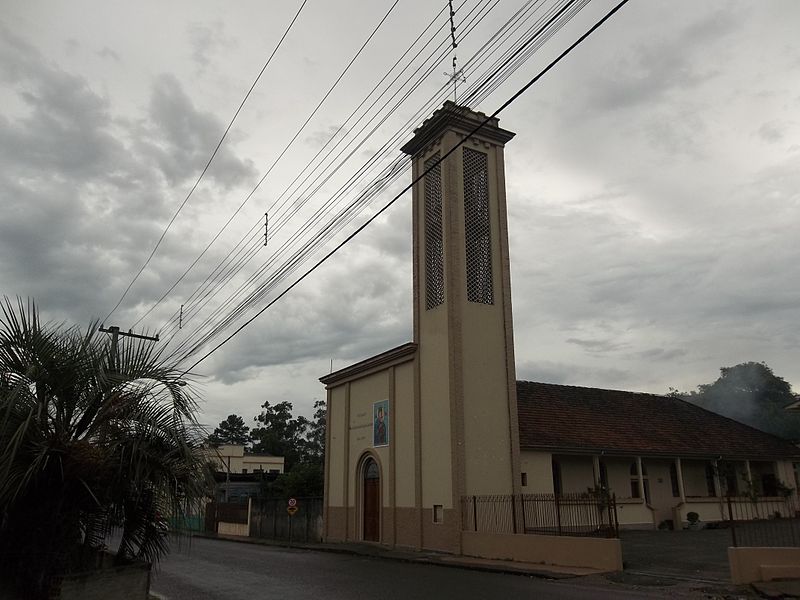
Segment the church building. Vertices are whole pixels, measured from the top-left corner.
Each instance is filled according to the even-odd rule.
[[[561,552],[561,563],[615,570],[622,568],[619,540],[574,538],[563,544],[554,536],[526,535],[524,507],[517,499],[533,493],[556,495],[614,487],[619,496],[618,525],[654,528],[667,521],[679,528],[691,510],[719,519],[719,498],[732,486],[761,485],[762,493],[777,493],[795,484],[800,448],[674,398],[517,381],[515,372],[504,161],[504,145],[515,136],[493,119],[478,129],[486,116],[448,101],[417,129],[402,149],[413,158],[413,341],[320,378],[327,390],[324,528],[325,541],[365,541],[396,547],[542,562]],[[468,498],[512,497],[513,522],[507,535],[483,535],[467,521]],[[539,554],[530,550],[539,543]]]

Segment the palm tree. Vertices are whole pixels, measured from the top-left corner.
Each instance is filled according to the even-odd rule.
[[[121,534],[116,556],[117,563],[137,558],[154,563],[168,550],[166,518],[183,515],[201,502],[208,488],[208,472],[198,448],[204,435],[195,421],[196,402],[180,371],[164,364],[152,342],[124,337],[112,356],[108,339],[98,332],[97,322],[84,330],[40,321],[36,304],[19,300],[16,307],[6,298],[0,305],[2,312],[0,319],[0,569],[32,596],[46,596],[52,584],[69,570],[84,569],[99,555],[110,528],[118,528]]]

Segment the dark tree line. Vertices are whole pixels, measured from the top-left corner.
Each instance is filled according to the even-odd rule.
[[[231,444],[243,444],[248,452],[283,456],[285,473],[272,482],[265,483],[265,493],[269,496],[322,496],[325,447],[326,410],[325,401],[315,401],[312,419],[301,416],[292,416],[293,404],[287,401],[273,404],[267,401],[261,407],[261,411],[254,419],[256,427],[248,428],[240,415],[229,415],[207,438],[212,445]]]
[[[796,401],[797,397],[792,391],[791,385],[781,377],[774,374],[771,368],[762,362],[748,362],[720,369],[720,377],[712,383],[700,385],[696,391],[686,392],[671,390],[671,394],[685,399],[706,409],[736,420],[771,434],[793,441],[800,440],[800,412],[790,412],[785,410],[786,406]]]

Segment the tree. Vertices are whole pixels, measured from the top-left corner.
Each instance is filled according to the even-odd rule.
[[[285,472],[272,482],[265,483],[264,490],[266,495],[274,497],[305,496],[319,496],[323,494],[326,417],[326,405],[324,401],[315,401],[313,417],[311,421],[302,416],[292,418],[292,403],[284,402],[273,405],[267,402],[261,407],[265,410],[255,419],[263,425],[253,429],[254,451],[285,456]]]
[[[156,562],[168,548],[165,517],[184,515],[205,496],[210,478],[196,449],[202,444],[201,430],[195,420],[196,403],[180,371],[161,362],[160,354],[149,341],[122,338],[114,357],[107,336],[98,333],[97,322],[85,330],[41,323],[35,303],[19,301],[16,309],[6,298],[0,319],[0,550],[2,575],[23,589],[26,597],[46,597],[62,575],[72,569],[85,569],[96,561],[110,526],[121,529],[116,561],[123,562],[135,558]]]
[[[253,453],[265,453],[284,457],[285,470],[289,470],[304,457],[307,443],[305,436],[309,427],[309,420],[302,416],[292,418],[292,410],[293,406],[289,401],[285,401],[272,405],[267,400],[262,406],[263,410],[254,420],[261,424],[253,429],[251,435],[253,442]]]
[[[800,414],[787,412],[784,408],[796,400],[789,383],[775,374],[769,366],[762,362],[748,362],[729,367],[720,368],[721,375],[715,382],[698,386],[698,391],[680,394],[684,398],[702,407],[775,435],[793,440],[800,439]]]
[[[323,496],[324,476],[323,465],[318,463],[302,462],[294,465],[291,471],[281,475],[273,482],[267,483],[264,487],[265,495],[271,497],[278,498]]]
[[[322,400],[316,400],[314,404],[314,412],[312,421],[310,422],[307,436],[306,461],[315,463],[320,465],[324,464],[326,432],[326,421],[327,413],[326,402]]]
[[[214,432],[208,436],[208,442],[216,447],[225,444],[243,445],[248,446],[251,440],[249,432],[249,427],[246,426],[243,418],[237,415],[233,414],[228,416],[226,420],[220,422],[219,426],[215,428]]]

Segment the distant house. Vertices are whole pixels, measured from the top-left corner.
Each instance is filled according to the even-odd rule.
[[[226,444],[215,448],[208,448],[206,452],[208,457],[216,466],[218,471],[222,472],[246,474],[261,473],[283,474],[284,470],[284,457],[275,456],[263,453],[248,453],[243,445]]]
[[[216,497],[218,501],[234,502],[243,501],[250,497],[257,497],[261,489],[261,482],[265,480],[273,480],[279,475],[284,473],[284,457],[271,455],[246,452],[243,445],[226,444],[218,447],[210,447],[203,450],[207,458],[215,467],[215,479],[217,483]]]
[[[790,488],[800,487],[800,448],[786,441],[677,398],[633,392],[518,381],[517,393],[523,493],[572,493],[602,487],[616,494],[620,524],[635,527],[653,527],[662,522],[685,523],[687,512],[697,512],[704,521],[723,521],[724,496],[752,494],[764,499],[781,497]]]

